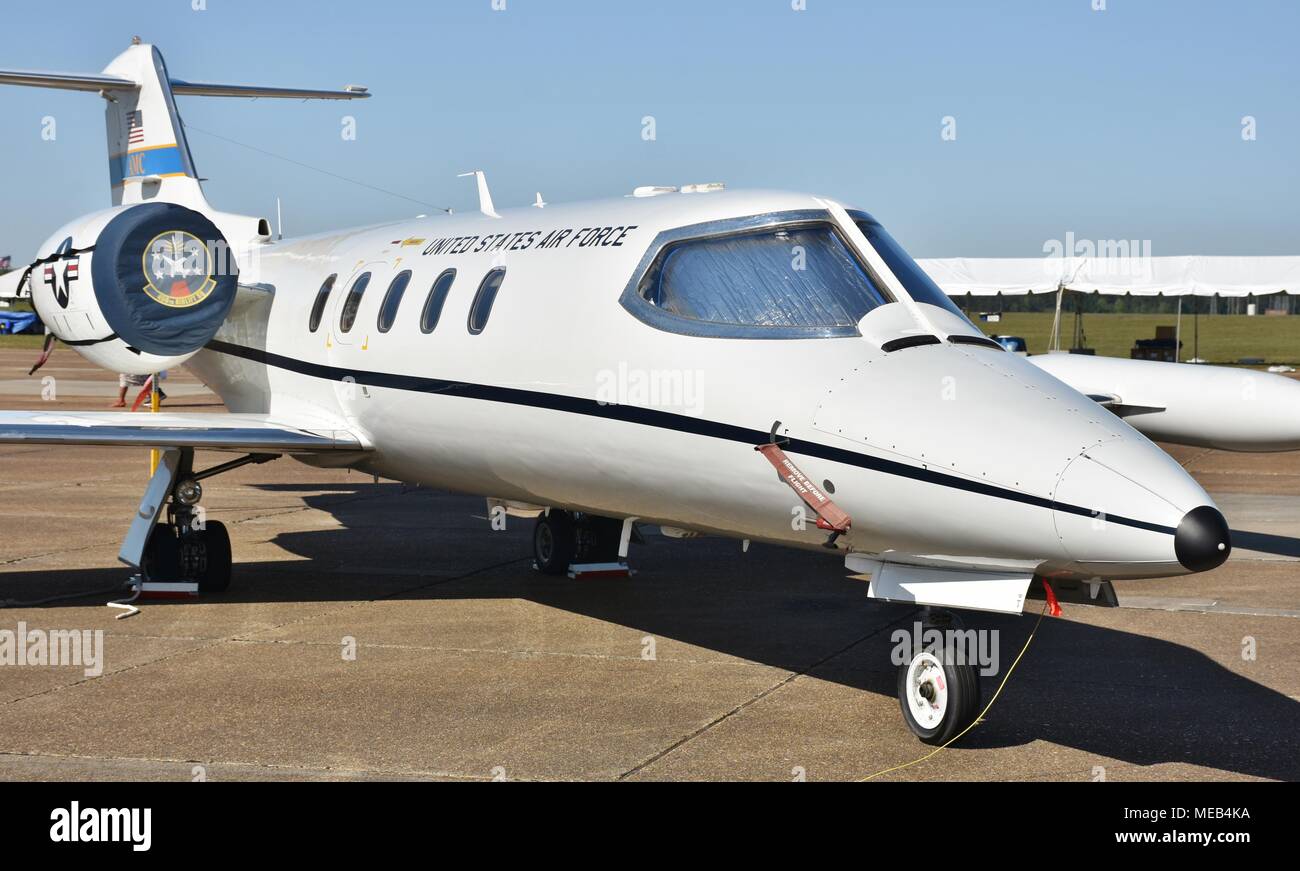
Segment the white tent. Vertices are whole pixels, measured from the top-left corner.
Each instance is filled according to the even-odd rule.
[[[1225,296],[1239,297],[1280,293],[1300,294],[1300,256],[1204,256],[1120,257],[1082,257],[998,258],[956,258],[922,259],[917,262],[947,294],[955,296],[970,294],[979,296],[1055,292],[1060,289],[1107,294]]]

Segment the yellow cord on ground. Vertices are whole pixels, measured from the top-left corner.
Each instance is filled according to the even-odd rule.
[[[1047,610],[1048,605],[1046,601],[1041,612],[1023,647],[1007,671],[997,689],[987,704],[981,712],[971,723],[955,736],[922,757],[909,762],[882,770],[860,779],[859,782],[863,782],[916,765],[931,758],[965,735],[983,719],[996,701],[1022,657],[1028,649]]]

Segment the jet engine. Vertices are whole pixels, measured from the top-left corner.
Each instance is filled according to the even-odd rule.
[[[115,372],[146,375],[184,363],[212,338],[227,316],[236,294],[239,273],[232,253],[220,230],[203,214],[169,201],[120,206],[79,218],[53,234],[41,247],[28,279],[34,307],[51,332],[94,363]]]

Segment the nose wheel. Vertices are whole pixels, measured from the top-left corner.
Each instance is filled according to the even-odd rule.
[[[945,646],[936,644],[914,652],[909,661],[898,667],[897,693],[904,720],[910,730],[925,744],[940,745],[948,742],[974,722],[980,711],[980,686],[975,666],[969,663],[960,662],[951,645]]]

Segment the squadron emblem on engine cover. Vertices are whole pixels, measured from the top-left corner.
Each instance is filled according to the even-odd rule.
[[[216,284],[214,277],[212,256],[205,242],[193,234],[180,230],[172,230],[157,234],[144,249],[143,270],[147,281],[144,292],[161,305],[177,308],[190,307],[203,301],[212,291]]]

